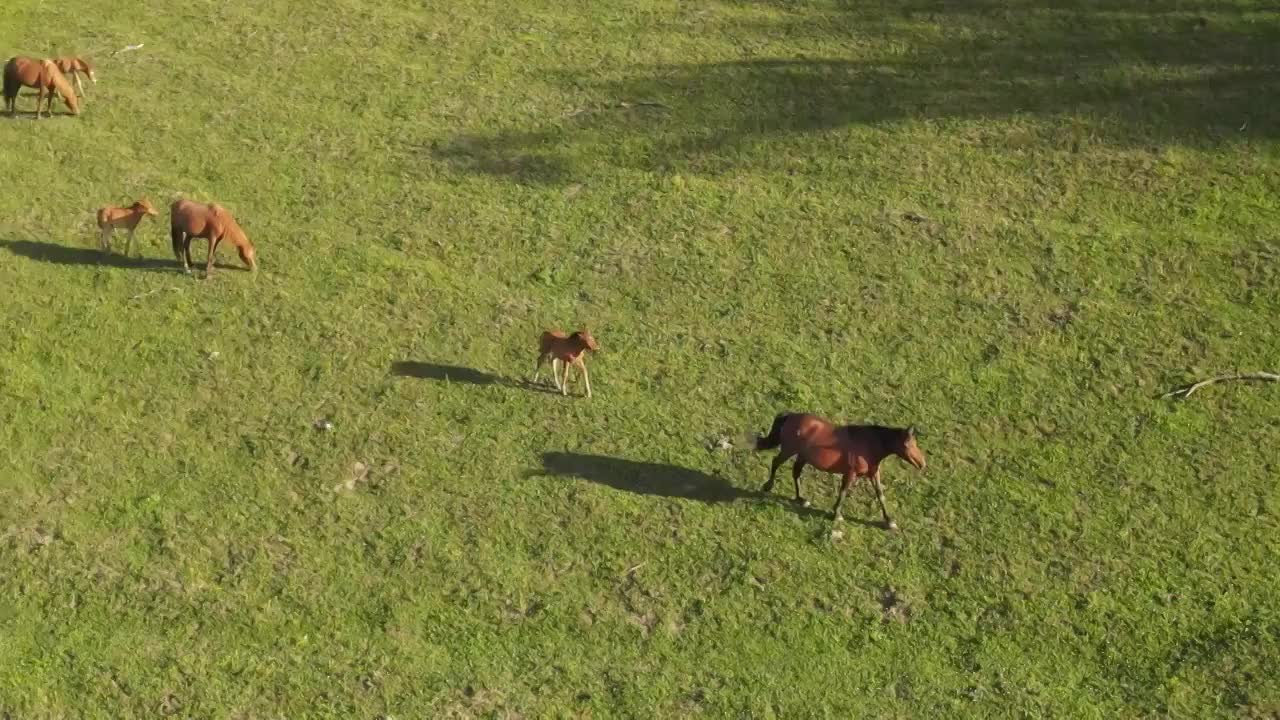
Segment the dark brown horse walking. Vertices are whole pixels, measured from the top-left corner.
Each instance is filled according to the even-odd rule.
[[[22,86],[37,88],[36,118],[41,116],[41,106],[47,94],[48,100],[48,111],[51,116],[54,93],[60,94],[72,115],[79,115],[79,103],[74,90],[52,60],[18,56],[10,59],[3,68],[3,92],[6,108],[13,115],[16,111],[16,99]]]
[[[795,502],[808,506],[800,491],[800,475],[805,465],[809,464],[820,470],[842,475],[842,482],[833,511],[835,521],[842,520],[841,505],[856,477],[870,478],[888,530],[898,528],[886,509],[880,477],[880,465],[889,455],[896,455],[917,468],[925,469],[925,457],[916,444],[914,427],[903,429],[871,425],[863,426],[852,425],[837,427],[824,418],[808,414],[781,414],[776,417],[768,436],[757,438],[754,446],[758,450],[781,448],[772,463],[769,479],[761,490],[770,493],[775,485],[777,470],[791,457],[798,456],[792,471],[795,488]]]

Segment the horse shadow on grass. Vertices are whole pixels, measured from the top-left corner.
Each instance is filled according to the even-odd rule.
[[[29,110],[16,108],[12,113],[7,110],[0,111],[0,118],[8,120],[38,120],[37,112],[34,108]],[[46,117],[78,117],[66,108],[64,103],[58,102],[54,105],[58,110],[42,111],[40,115]],[[28,99],[34,105],[37,99],[37,93],[31,92],[29,93],[21,93],[18,97]]]
[[[562,452],[549,452],[542,455],[543,468],[525,474],[530,477],[551,476],[579,478],[618,490],[639,495],[698,501],[710,504],[734,502],[745,499],[768,500],[773,497],[757,490],[738,487],[722,477],[671,464],[639,461],[599,455]],[[778,500],[788,509],[801,516],[822,517],[827,515],[814,507],[802,507],[778,496]]]
[[[0,240],[0,247],[15,255],[43,262],[62,265],[102,266],[153,272],[182,272],[181,265],[176,260],[168,259],[140,257],[132,257],[114,252],[104,252],[100,249],[24,240]],[[239,266],[215,263],[215,269],[249,271]]]
[[[463,366],[412,361],[395,361],[390,368],[391,375],[452,383],[461,383],[482,386],[494,386],[550,393],[556,393],[553,388],[523,380],[516,380],[468,367]]]

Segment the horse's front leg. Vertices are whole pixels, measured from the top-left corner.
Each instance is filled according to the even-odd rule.
[[[79,72],[74,72],[73,75],[78,93],[82,98],[84,95],[84,90]]]
[[[588,372],[584,362],[580,356],[576,364],[579,368],[585,384],[586,390],[586,396],[588,399],[592,397],[591,385],[590,384]]]
[[[896,530],[899,528],[887,512],[882,485],[880,479],[879,468],[871,475],[871,483],[873,487],[881,510],[885,525],[888,530]]]
[[[42,86],[37,89],[36,119],[41,119],[41,107],[44,101],[45,95],[45,90]]]
[[[207,257],[205,279],[207,279],[211,277],[213,271],[214,261],[219,240],[211,237],[208,242],[208,253]]]
[[[125,254],[127,258],[132,255],[132,251],[135,245],[136,240],[135,239],[136,226],[133,228],[129,228]]]
[[[110,240],[112,232],[112,227],[109,225],[100,228],[100,247],[103,252],[110,252]]]

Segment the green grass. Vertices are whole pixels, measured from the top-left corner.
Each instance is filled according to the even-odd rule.
[[[17,2],[0,26],[3,56],[96,50],[101,72],[81,118],[0,120],[0,717],[452,717],[1259,716],[1280,713],[1280,386],[1224,384],[1177,403],[1157,395],[1205,374],[1280,368],[1280,17],[1260,2],[710,1],[451,3],[256,0]],[[806,409],[847,421],[921,425],[929,470],[886,464],[888,504],[904,531],[884,533],[870,491],[850,497],[844,539],[831,540],[828,516],[758,495],[768,456],[707,451],[709,437],[765,427],[777,411]],[[101,260],[93,248],[92,209],[144,195],[163,206],[176,194],[229,206],[258,247],[262,271],[255,281],[230,253],[208,283],[173,272],[164,214],[141,230],[146,261]],[[524,389],[541,329],[587,323],[600,341],[590,401]],[[834,479],[806,471],[808,491],[822,512],[834,501]],[[356,462],[370,470],[348,489]]]

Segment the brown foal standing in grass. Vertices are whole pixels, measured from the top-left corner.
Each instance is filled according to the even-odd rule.
[[[52,116],[52,105],[55,92],[61,96],[72,115],[79,115],[80,106],[74,90],[53,61],[47,59],[41,60],[29,57],[15,56],[8,61],[3,70],[3,93],[6,107],[11,115],[16,113],[16,99],[22,86],[37,88],[36,119],[41,117],[41,104],[48,95],[48,112]]]
[[[92,64],[78,56],[64,56],[51,59],[59,70],[75,84],[78,93],[82,98],[85,94],[80,77],[81,73],[89,79],[91,83],[96,84],[96,74]]]
[[[781,448],[772,463],[769,479],[762,488],[763,493],[771,492],[775,484],[777,470],[791,457],[798,456],[792,471],[795,488],[795,502],[807,507],[808,503],[800,493],[800,474],[806,463],[826,472],[842,475],[842,481],[833,512],[835,522],[842,520],[841,505],[856,477],[869,477],[880,506],[886,527],[893,530],[898,528],[886,509],[880,477],[880,465],[885,458],[895,454],[922,471],[927,461],[916,443],[914,427],[904,429],[872,425],[863,426],[851,425],[838,427],[825,419],[811,414],[781,414],[776,417],[768,436],[755,438],[754,448],[758,450]]]
[[[544,331],[540,337],[539,352],[533,382],[537,383],[542,365],[549,358],[552,365],[553,383],[566,396],[570,367],[576,367],[582,376],[586,387],[586,397],[592,396],[588,373],[583,359],[587,351],[595,352],[599,350],[599,345],[586,328],[568,335],[561,331]],[[559,377],[558,364],[563,364],[563,380]]]
[[[156,209],[144,198],[127,207],[113,207],[109,206],[98,209],[96,216],[97,224],[101,234],[100,239],[101,249],[105,252],[110,252],[110,239],[115,228],[125,228],[128,232],[125,255],[130,255],[135,242],[135,230],[137,226],[145,217],[158,215]]]
[[[190,245],[193,238],[203,238],[208,240],[208,251],[205,278],[212,274],[215,255],[218,245],[225,240],[235,246],[241,259],[251,271],[257,272],[256,251],[230,212],[216,203],[206,204],[185,200],[177,200],[171,206],[171,235],[174,254],[183,265],[185,272],[190,273],[191,260]]]

